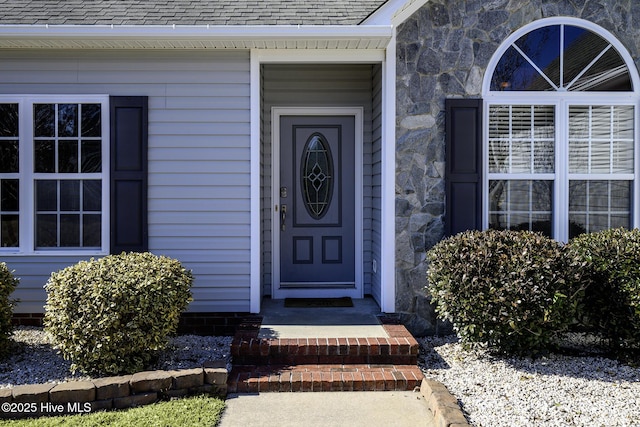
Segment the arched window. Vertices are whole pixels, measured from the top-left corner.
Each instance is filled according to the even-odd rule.
[[[552,18],[536,22],[518,31],[505,41],[490,63],[484,83],[484,128],[483,223],[485,227],[499,229],[523,229],[540,231],[559,240],[567,240],[581,233],[622,226],[629,228],[638,225],[634,204],[638,174],[636,142],[638,138],[637,113],[638,75],[629,54],[613,36],[598,26],[582,20]]]

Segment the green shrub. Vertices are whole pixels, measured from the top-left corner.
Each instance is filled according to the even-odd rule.
[[[92,373],[110,374],[129,373],[144,369],[151,359],[154,352],[166,346],[169,335],[175,333],[181,313],[192,299],[190,290],[193,280],[191,272],[184,269],[178,261],[165,257],[159,257],[149,253],[124,253],[119,255],[111,255],[97,260],[83,261],[52,274],[45,287],[48,294],[45,310],[44,324],[64,358],[72,361],[72,369]]]
[[[0,357],[6,356],[5,355],[9,346],[9,340],[12,330],[12,317],[14,301],[9,298],[12,293],[16,288],[19,282],[19,279],[15,278],[12,273],[8,268],[6,264],[2,262],[0,265]]]
[[[437,311],[444,318],[452,322],[455,330],[464,345],[484,343],[494,350],[522,354],[534,353],[548,347],[557,334],[565,330],[573,320],[579,303],[580,289],[575,289],[574,272],[578,269],[568,262],[561,245],[541,234],[525,231],[504,231],[488,230],[465,232],[441,241],[428,252],[429,267],[427,273],[428,283],[427,290],[431,295]]]
[[[568,244],[568,254],[577,262],[584,263],[583,280],[586,286],[584,301],[584,323],[592,330],[599,333],[608,340],[611,347],[615,351],[640,344],[640,229],[628,230],[618,228],[595,233],[579,235]]]

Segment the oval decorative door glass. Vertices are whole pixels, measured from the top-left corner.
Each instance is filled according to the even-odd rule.
[[[333,187],[334,175],[331,152],[328,143],[323,135],[319,133],[314,133],[308,139],[303,150],[301,168],[301,185],[305,206],[308,212],[313,218],[318,219],[322,218],[327,212],[333,196]]]

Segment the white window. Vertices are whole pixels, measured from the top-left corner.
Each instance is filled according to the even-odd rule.
[[[636,190],[638,151],[635,147],[638,133],[637,116],[637,74],[628,54],[612,36],[600,28],[581,20],[553,18],[534,23],[510,37],[492,61],[485,79],[485,125],[484,223],[486,228],[535,230],[565,241],[581,233],[622,226],[629,228],[637,225],[633,203]]]
[[[109,194],[108,189],[108,98],[104,96],[24,96],[20,97],[0,97],[0,177],[1,193],[0,210],[2,226],[0,230],[1,251],[7,253],[106,253],[108,249]]]

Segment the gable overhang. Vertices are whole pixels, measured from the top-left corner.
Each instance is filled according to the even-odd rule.
[[[379,50],[387,47],[392,37],[394,28],[390,25],[336,26],[179,26],[97,26],[75,25],[0,25],[0,49],[181,49],[277,49],[352,50]]]

